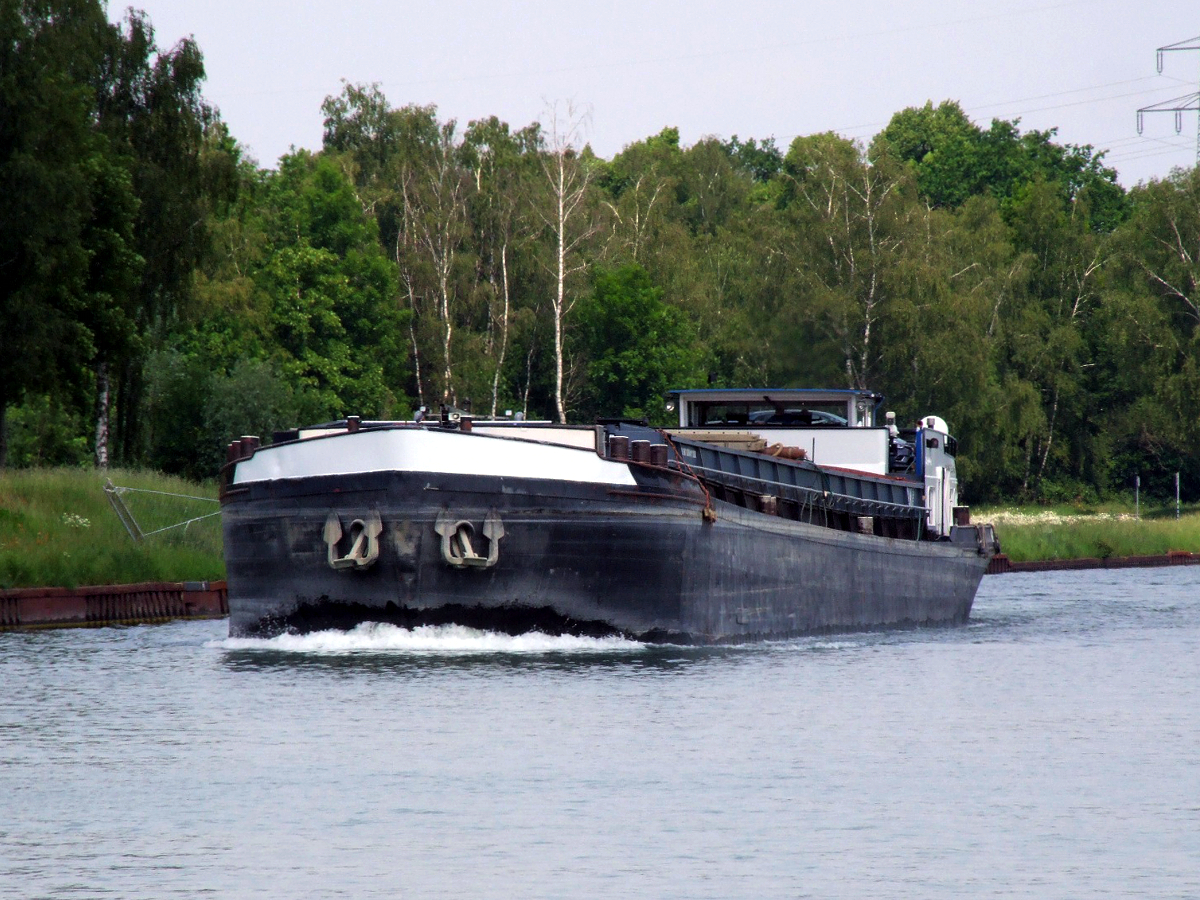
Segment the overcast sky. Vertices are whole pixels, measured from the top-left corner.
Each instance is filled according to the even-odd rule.
[[[626,145],[676,125],[686,146],[705,136],[775,139],[783,150],[794,137],[829,130],[866,142],[902,108],[954,98],[976,122],[1020,118],[1022,130],[1058,127],[1060,141],[1104,148],[1126,187],[1196,162],[1197,113],[1184,113],[1180,135],[1170,112],[1147,116],[1142,137],[1136,131],[1137,108],[1200,91],[1200,51],[1167,53],[1163,75],[1156,74],[1155,48],[1200,36],[1200,3],[1195,0],[998,0],[957,3],[933,0],[831,0],[787,3],[764,0],[590,0],[440,0],[436,2],[263,0],[142,0],[163,48],[190,34],[203,50],[208,76],[205,94],[260,165],[271,167],[291,148],[320,148],[323,98],[341,92],[341,82],[378,83],[392,105],[435,104],[441,117],[461,123],[495,114],[516,129],[543,117],[549,103],[566,100],[591,111],[586,136],[597,154],[609,159]],[[110,17],[119,18],[126,6],[110,2]]]

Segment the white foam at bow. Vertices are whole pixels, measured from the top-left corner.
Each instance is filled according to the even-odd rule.
[[[286,634],[267,639],[253,638],[231,638],[212,642],[211,646],[234,650],[256,649],[308,653],[337,654],[387,651],[436,654],[511,653],[516,654],[625,652],[644,648],[645,644],[617,637],[593,638],[535,632],[514,636],[453,625],[425,626],[409,629],[382,623],[363,623],[348,631],[331,630],[300,635]]]

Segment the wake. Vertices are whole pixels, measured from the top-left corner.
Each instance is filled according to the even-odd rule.
[[[359,653],[393,653],[433,655],[595,653],[626,652],[643,649],[648,645],[618,637],[582,637],[531,632],[515,636],[456,625],[420,626],[410,629],[383,623],[363,623],[348,631],[330,630],[299,635],[285,634],[270,638],[228,638],[211,642],[208,646],[228,650],[263,650],[328,655],[345,655]]]

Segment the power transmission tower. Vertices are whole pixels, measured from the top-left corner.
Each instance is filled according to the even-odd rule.
[[[1139,135],[1143,133],[1144,114],[1148,112],[1174,112],[1176,133],[1182,133],[1182,117],[1184,112],[1195,111],[1200,112],[1200,91],[1192,94],[1140,108],[1137,112],[1137,130]],[[1157,48],[1157,72],[1162,75],[1164,65],[1164,53],[1173,51],[1200,50],[1200,37]],[[1200,115],[1197,115],[1197,137],[1196,154],[1197,164],[1200,165]]]

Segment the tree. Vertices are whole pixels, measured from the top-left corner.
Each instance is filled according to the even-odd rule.
[[[793,364],[806,365],[813,354],[790,355],[781,339],[792,321],[790,284],[780,248],[786,241],[783,224],[773,201],[779,177],[763,183],[755,179],[769,172],[769,164],[756,169],[741,158],[739,147],[759,146],[754,142],[727,144],[707,138],[688,148],[680,148],[677,128],[668,128],[650,138],[627,146],[601,173],[598,183],[607,190],[612,231],[605,244],[605,262],[612,267],[632,260],[644,268],[670,305],[682,309],[697,327],[711,383],[734,385],[774,383],[797,376]]]
[[[1183,492],[1194,496],[1200,489],[1200,467],[1194,449],[1200,441],[1200,421],[1196,414],[1196,397],[1200,395],[1200,168],[1192,168],[1135,188],[1131,193],[1132,216],[1112,236],[1113,267],[1097,314],[1098,351],[1096,361],[1104,392],[1101,399],[1106,408],[1105,431],[1111,444],[1115,477],[1142,475],[1147,489],[1162,496],[1173,492],[1173,472],[1181,471]]]
[[[970,197],[987,193],[999,200],[1006,213],[1024,186],[1039,180],[1061,186],[1063,201],[1069,203],[1086,194],[1089,199],[1089,226],[1104,233],[1113,229],[1128,213],[1123,191],[1116,181],[1116,171],[1103,165],[1103,153],[1096,153],[1091,146],[1061,145],[1054,142],[1055,130],[1021,133],[1017,121],[994,120],[986,131],[972,123],[958,103],[947,100],[935,107],[930,103],[898,112],[872,143],[870,156],[873,162],[888,157],[907,163],[914,171],[920,195],[935,207],[957,207]]]
[[[983,134],[970,120],[956,102],[945,101],[936,107],[927,102],[923,108],[908,108],[894,115],[888,125],[872,143],[872,160],[887,155],[910,164],[915,172],[918,191],[934,207],[958,207],[969,197],[987,192],[995,184],[999,194],[1010,175],[997,169],[1001,160],[986,158]]]
[[[697,344],[695,328],[681,311],[662,301],[662,291],[654,286],[645,271],[632,263],[614,270],[596,272],[592,295],[580,301],[576,312],[575,339],[586,362],[587,383],[582,410],[589,415],[616,415],[661,421],[664,398],[668,390],[701,386],[704,378],[704,354]]]
[[[385,417],[405,408],[403,338],[406,315],[396,307],[396,270],[380,246],[375,220],[364,214],[352,183],[333,158],[301,151],[281,158],[278,171],[262,173],[241,165],[239,201],[219,210],[212,233],[221,239],[203,265],[199,296],[203,304],[193,319],[172,334],[168,349],[153,356],[149,418],[151,456],[163,469],[212,472],[216,453],[234,436],[344,416]],[[190,460],[182,448],[190,442],[196,449]]]
[[[99,469],[107,468],[109,461],[110,364],[113,360],[128,359],[133,355],[137,331],[135,299],[145,260],[134,250],[136,218],[140,203],[133,190],[131,174],[125,166],[103,156],[93,157],[93,214],[81,236],[90,258],[88,277],[83,289],[85,302],[81,320],[93,337],[95,347],[94,462]]]
[[[735,227],[750,210],[750,198],[754,185],[750,177],[736,165],[725,145],[718,140],[709,138],[699,142],[684,152],[680,172],[680,182],[677,196],[682,218],[693,235],[715,235],[723,228]]]
[[[93,337],[82,321],[85,286],[92,260],[83,239],[91,214],[94,183],[112,172],[102,160],[106,147],[91,123],[96,97],[91,82],[106,21],[99,3],[71,0],[0,0],[0,319],[5,325],[0,331],[0,467],[6,462],[6,412],[26,391],[53,389],[79,380],[93,351]]]
[[[776,146],[774,138],[767,138],[760,142],[753,138],[743,141],[735,134],[724,146],[737,167],[751,176],[756,183],[767,184],[783,171],[784,155]]]
[[[890,300],[890,270],[902,253],[912,224],[912,204],[906,202],[904,172],[886,164],[870,165],[853,143],[828,134],[794,140],[786,158],[788,214],[797,235],[789,254],[808,306],[807,316],[838,348],[847,388],[870,389],[877,377]]]
[[[504,264],[485,272],[480,261],[484,252],[477,229],[482,225],[476,196],[483,188],[484,170],[496,171],[482,131],[477,149],[458,139],[455,122],[439,123],[435,106],[409,106],[394,110],[375,84],[369,87],[346,85],[341,96],[325,100],[325,151],[336,156],[354,181],[362,208],[378,222],[383,243],[399,270],[402,302],[412,314],[408,321],[415,393],[423,406],[428,394],[450,405],[481,387],[476,319],[486,318],[490,336],[492,304],[482,298]],[[495,137],[501,144],[509,140],[506,126],[494,119]],[[482,350],[488,356],[492,348],[489,337]],[[480,305],[487,309],[483,317],[474,314]],[[497,383],[497,369],[490,369],[491,381]]]
[[[959,439],[959,472],[974,499],[995,499],[1024,473],[1025,447],[1042,423],[1039,391],[998,366],[1006,325],[1024,299],[1028,280],[1028,258],[1014,249],[995,200],[988,196],[972,197],[956,210],[932,209],[917,201],[902,252],[889,273],[890,309],[882,342],[878,388],[889,396],[888,403],[903,424],[934,411],[950,422]]]
[[[484,354],[493,360],[491,378],[491,415],[496,416],[499,407],[501,383],[508,351],[513,309],[513,256],[534,239],[526,202],[532,173],[528,162],[537,154],[539,134],[538,126],[529,126],[513,135],[508,126],[493,116],[485,120],[471,122],[464,137],[462,152],[464,164],[473,175],[474,187],[470,207],[478,261],[483,274],[479,280],[488,286],[488,318]]]
[[[1027,446],[1029,451],[1020,491],[1049,480],[1067,484],[1079,484],[1086,470],[1094,464],[1092,431],[1095,414],[1090,398],[1096,388],[1088,372],[1092,367],[1091,318],[1100,296],[1108,253],[1105,242],[1090,227],[1086,200],[1064,205],[1061,186],[1038,179],[1022,188],[1009,206],[1015,249],[1029,256],[1026,303],[1011,311],[1004,363],[1021,378],[1037,385],[1042,395],[1043,425]]]
[[[216,124],[216,116],[200,93],[205,76],[202,52],[192,39],[183,39],[168,51],[157,48],[153,28],[145,14],[131,10],[122,24],[110,28],[98,80],[97,125],[112,145],[128,162],[133,192],[137,198],[137,214],[133,230],[133,249],[144,262],[124,315],[127,327],[96,347],[97,394],[117,369],[117,439],[121,458],[132,462],[143,452],[145,437],[142,428],[143,362],[157,335],[193,301],[194,272],[208,245],[206,210],[210,191],[221,187],[205,169],[205,133]],[[107,415],[101,404],[97,418]]]
[[[668,209],[676,205],[676,194],[679,184],[678,172],[684,156],[679,146],[678,128],[667,128],[655,136],[628,146],[598,172],[597,183],[609,196],[604,202],[610,213],[612,233],[608,243],[610,253],[618,259],[626,258],[634,263],[645,264],[648,255],[653,254],[663,229],[668,226]]]
[[[440,397],[443,403],[453,404],[457,402],[452,359],[452,340],[462,292],[460,283],[464,276],[463,254],[468,250],[469,226],[467,202],[470,186],[467,174],[458,162],[455,141],[455,123],[451,121],[441,126],[436,144],[427,147],[423,157],[404,166],[399,186],[404,212],[402,235],[408,258],[401,266],[411,295],[415,295],[415,269],[419,266],[427,267],[428,288],[433,297],[440,332],[442,364]]]
[[[414,169],[426,169],[443,137],[435,107],[411,105],[394,110],[377,85],[345,85],[339,97],[327,97],[321,108],[325,116],[324,153],[336,159],[354,185],[362,211],[376,221],[382,245],[398,270],[400,289],[396,302],[407,310],[406,322],[413,369],[411,384],[419,405],[426,405],[428,372],[423,362],[434,350],[426,346],[428,333],[434,329],[425,325],[434,313],[427,301],[436,291],[428,262],[417,250],[417,240],[412,230],[415,201],[420,197],[414,186],[424,181],[413,174]]]
[[[556,104],[548,111],[550,147],[542,156],[543,177],[547,192],[547,202],[538,205],[537,210],[550,235],[553,246],[550,269],[555,283],[551,299],[555,360],[554,401],[559,422],[566,423],[566,403],[564,389],[564,364],[565,356],[564,323],[575,302],[567,284],[577,275],[585,271],[588,263],[581,249],[599,228],[588,210],[589,191],[593,170],[575,147],[581,136],[585,118],[569,104],[561,115]]]
[[[266,193],[268,249],[252,280],[268,307],[266,345],[278,370],[297,387],[302,413],[314,420],[349,414],[385,416],[397,400],[397,338],[404,321],[394,304],[396,271],[383,254],[374,222],[364,216],[345,174],[330,160],[301,151],[281,159],[279,172],[267,181]]]

